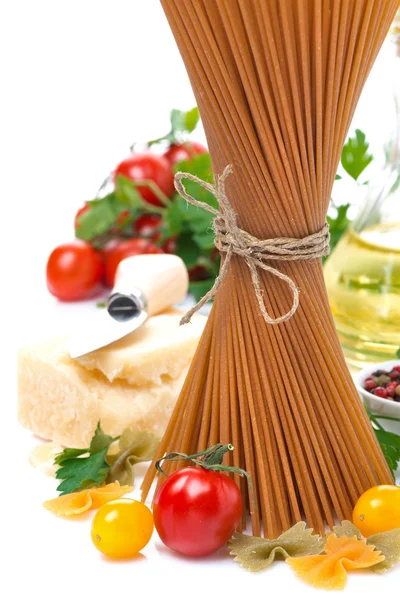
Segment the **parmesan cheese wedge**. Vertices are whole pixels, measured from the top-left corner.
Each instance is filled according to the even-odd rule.
[[[137,330],[108,346],[99,349],[76,359],[82,366],[91,371],[99,371],[111,382],[117,379],[121,379],[133,385],[157,385],[162,384],[165,377],[176,378],[189,363],[193,355],[204,327],[206,317],[194,315],[191,323],[181,327],[178,322],[182,316],[181,311],[171,311],[150,318]]]
[[[172,312],[150,318],[142,328],[125,339],[120,340],[77,361],[70,358],[68,352],[68,339],[61,338],[26,347],[20,350],[18,360],[18,410],[20,423],[41,437],[63,446],[76,447],[87,447],[99,420],[104,431],[116,437],[127,427],[146,429],[161,437],[165,429],[182,386],[198,342],[206,322],[206,317],[196,316],[191,326],[179,327],[180,312]]]

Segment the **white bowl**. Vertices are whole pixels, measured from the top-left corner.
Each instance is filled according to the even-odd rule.
[[[400,359],[379,363],[369,366],[358,373],[354,377],[356,386],[367,409],[373,413],[380,416],[380,421],[383,427],[387,430],[395,433],[400,434],[400,421],[392,421],[384,417],[400,418],[400,403],[379,397],[365,390],[363,386],[366,379],[374,372],[378,370],[383,369],[390,372],[395,365],[400,365]]]

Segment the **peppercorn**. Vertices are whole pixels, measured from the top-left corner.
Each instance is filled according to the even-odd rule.
[[[398,386],[397,382],[391,381],[393,382],[388,383],[386,387],[386,390],[388,394],[388,396],[393,397],[396,395],[396,391],[397,387],[400,387],[400,386]]]
[[[376,386],[374,381],[371,379],[366,379],[364,383],[364,389],[369,391],[373,390]]]
[[[383,386],[391,381],[391,378],[386,375],[382,374],[374,379],[375,383],[379,386]]]
[[[387,398],[388,394],[386,388],[382,387],[378,387],[374,390],[374,394],[379,397],[383,398]]]

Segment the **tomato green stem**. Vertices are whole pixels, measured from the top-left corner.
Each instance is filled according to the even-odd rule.
[[[224,446],[220,444],[208,450],[203,456],[203,460],[206,466],[204,468],[216,465],[222,465],[224,456],[228,451],[233,451],[234,447],[230,444]]]
[[[251,479],[249,474],[245,470],[240,468],[222,464],[225,453],[235,450],[232,444],[224,445],[218,444],[201,452],[190,455],[176,452],[168,454],[156,461],[155,466],[158,472],[168,477],[168,474],[163,470],[161,465],[164,460],[173,461],[188,460],[206,470],[230,473],[236,473],[241,476],[246,477],[251,495],[254,509],[254,513],[256,510],[256,501]]]

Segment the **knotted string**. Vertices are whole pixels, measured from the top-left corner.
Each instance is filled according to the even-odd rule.
[[[299,303],[299,290],[295,283],[290,277],[268,264],[269,261],[282,261],[313,260],[329,254],[330,248],[329,226],[326,222],[321,231],[302,238],[279,238],[260,240],[238,227],[236,214],[226,195],[225,188],[225,181],[232,172],[232,166],[228,165],[222,174],[215,177],[215,186],[189,173],[178,172],[175,176],[175,187],[178,193],[188,202],[194,206],[204,209],[214,215],[213,227],[215,234],[215,246],[225,257],[221,265],[220,271],[211,289],[180,321],[181,325],[188,323],[193,315],[203,306],[215,296],[223,281],[232,257],[235,254],[243,258],[249,268],[256,295],[263,318],[269,324],[278,324],[289,320],[297,310]],[[292,291],[293,297],[293,303],[291,309],[285,314],[277,318],[271,317],[266,308],[260,283],[259,269],[266,271],[286,282]],[[181,180],[188,179],[197,183],[217,199],[220,211],[206,203],[197,200],[187,193]]]

